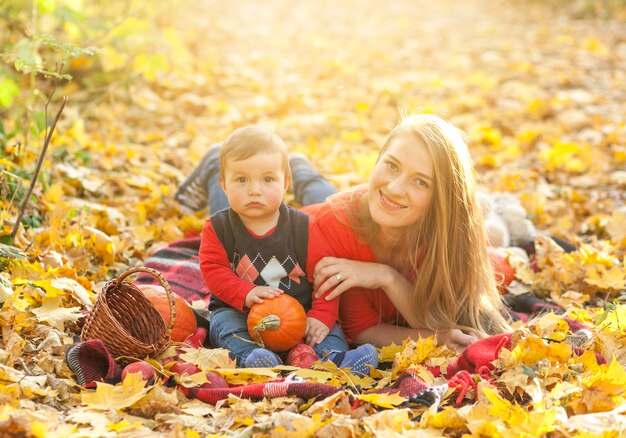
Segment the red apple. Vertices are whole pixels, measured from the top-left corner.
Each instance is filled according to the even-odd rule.
[[[515,269],[510,265],[508,253],[500,248],[488,247],[488,250],[490,261],[495,271],[499,292],[506,292],[506,288],[515,278]]]
[[[128,373],[134,373],[141,372],[143,381],[148,381],[155,378],[155,371],[152,365],[144,361],[138,361],[129,364],[124,368],[121,375],[123,381]]]
[[[182,362],[176,362],[170,369],[171,372],[176,373],[180,375],[185,374],[192,375],[197,373],[201,371],[196,365],[190,363]]]
[[[177,360],[177,356],[171,356],[162,359],[162,363],[163,365],[167,365],[168,364],[176,361]]]
[[[223,376],[216,372],[210,371],[205,372],[208,382],[199,386],[202,388],[228,388],[229,386],[226,380]]]
[[[208,333],[206,329],[202,327],[198,327],[193,335],[187,338],[183,343],[191,347],[198,348],[202,347]]]

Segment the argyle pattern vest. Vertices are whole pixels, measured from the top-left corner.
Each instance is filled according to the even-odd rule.
[[[305,273],[309,236],[308,229],[309,219],[307,214],[281,203],[278,223],[275,229],[270,235],[261,238],[253,237],[243,224],[239,216],[230,208],[217,212],[210,217],[215,233],[226,250],[232,270],[243,280],[248,281],[256,285],[277,287],[298,300],[307,312],[311,308],[312,296],[312,286],[308,281]],[[228,306],[213,294],[209,306],[210,310]]]

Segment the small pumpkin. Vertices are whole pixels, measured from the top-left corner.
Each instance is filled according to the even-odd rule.
[[[501,293],[505,293],[507,291],[506,287],[516,278],[516,270],[511,266],[508,253],[502,249],[493,247],[488,247],[489,258],[496,276],[496,281],[498,289]]]
[[[176,311],[175,314],[174,324],[171,335],[171,339],[176,342],[182,342],[195,333],[197,326],[197,322],[194,314],[191,308],[185,300],[178,295],[174,294]],[[158,285],[138,284],[137,286],[146,297],[150,300],[165,322],[169,325],[170,309],[169,302],[166,291],[162,286]]]
[[[262,347],[277,352],[287,351],[297,344],[304,336],[306,325],[306,313],[302,305],[294,298],[286,294],[282,294],[275,298],[265,299],[263,303],[254,304],[250,310],[247,319],[248,331],[253,340]]]

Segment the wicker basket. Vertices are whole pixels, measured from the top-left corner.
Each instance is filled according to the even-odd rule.
[[[136,267],[128,270],[115,279],[108,282],[104,286],[87,318],[81,333],[81,341],[98,338],[102,340],[116,360],[123,365],[145,357],[162,353],[171,343],[171,333],[175,320],[175,305],[174,296],[168,283],[159,272],[151,268],[143,267]],[[146,272],[156,277],[164,288],[168,296],[170,307],[170,321],[168,326],[153,304],[136,286],[131,283],[123,281],[128,276],[138,272]]]

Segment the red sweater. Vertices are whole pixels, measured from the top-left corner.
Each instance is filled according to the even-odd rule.
[[[247,295],[256,285],[248,281],[242,280],[233,270],[230,265],[229,258],[224,247],[215,232],[209,218],[206,222],[201,235],[201,243],[199,251],[200,269],[204,280],[211,293],[230,306],[243,312],[245,299]],[[329,254],[330,250],[326,245],[326,240],[319,233],[319,229],[312,225],[311,219],[309,225],[309,237],[306,272],[309,282],[313,282],[312,274],[316,263],[324,256]],[[307,312],[307,316],[319,320],[331,329],[338,320],[338,313],[339,299],[327,301],[323,296],[318,299],[313,299],[312,308]],[[273,230],[265,235],[272,234]]]
[[[341,295],[340,316],[341,325],[348,341],[352,341],[364,330],[382,323],[387,323],[397,325],[406,325],[405,321],[382,289],[372,290],[358,287],[350,289]],[[304,207],[302,210],[309,213],[311,220],[318,231],[326,240],[329,251],[317,260],[324,256],[330,256],[365,262],[379,263],[371,247],[357,236],[356,232],[350,227],[347,215],[340,220],[331,209],[329,203],[322,203]],[[343,201],[348,202],[353,193],[349,192],[338,195]],[[355,193],[357,197],[364,192],[359,191]]]
[[[361,333],[368,328],[384,323],[402,326],[407,326],[406,322],[382,289],[373,290],[362,288],[352,288],[341,295],[339,314],[342,327],[348,341],[352,341]],[[325,237],[331,250],[326,255],[358,261],[379,263],[371,247],[357,236],[356,232],[349,226],[349,218],[345,212],[339,219],[328,203],[324,203],[305,207],[301,210],[309,214],[319,233]],[[337,199],[346,204],[347,208],[351,210],[358,208],[357,200],[367,192],[358,189],[354,192],[341,193]],[[506,275],[505,266],[492,257],[491,262],[497,275]],[[355,196],[355,200],[350,200],[351,196]]]

